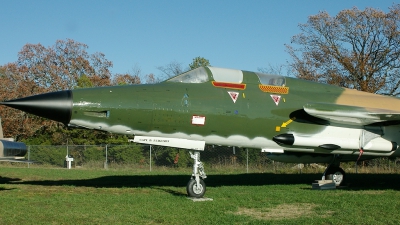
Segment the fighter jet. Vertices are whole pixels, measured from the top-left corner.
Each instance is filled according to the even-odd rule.
[[[344,181],[345,172],[340,167],[340,162],[363,160],[387,156],[399,156],[398,143],[400,143],[400,100],[394,97],[384,96],[277,75],[246,71],[213,67],[200,67],[157,84],[103,87],[68,90],[43,94],[7,101],[2,104],[53,120],[61,122],[70,127],[78,127],[134,136],[134,141],[140,143],[175,147],[189,150],[193,159],[193,173],[187,185],[188,196],[202,197],[206,191],[204,166],[200,160],[200,154],[206,144],[258,149],[266,153],[268,157],[276,161],[302,163],[330,163],[323,175],[323,179],[332,179],[338,186]]]

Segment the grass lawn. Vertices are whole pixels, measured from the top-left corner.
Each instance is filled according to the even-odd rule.
[[[312,181],[320,178],[322,174],[275,174],[271,173],[243,174],[210,172],[206,180],[207,190],[205,197],[212,198],[214,201],[194,202],[186,198],[186,184],[190,178],[191,170],[152,172],[120,170],[61,169],[43,168],[16,168],[0,166],[0,224],[173,224],[397,224],[400,219],[400,180],[398,174],[348,174],[346,187],[334,190],[322,191],[310,189]]]

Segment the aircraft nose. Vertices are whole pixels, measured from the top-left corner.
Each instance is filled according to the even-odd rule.
[[[72,91],[67,90],[63,91],[53,92],[31,96],[28,97],[1,102],[0,104],[4,105],[30,113],[38,116],[43,117],[63,123],[68,124],[71,118],[72,104]]]

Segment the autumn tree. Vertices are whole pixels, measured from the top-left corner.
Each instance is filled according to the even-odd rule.
[[[114,77],[112,81],[112,85],[124,85],[139,84],[141,83],[140,78],[141,77],[135,76],[130,75],[132,74],[126,73],[124,74],[118,74],[114,75]]]
[[[17,63],[19,71],[27,79],[35,82],[38,87],[44,88],[48,91],[53,91],[71,89],[75,87],[79,78],[83,75],[87,76],[94,86],[103,86],[110,85],[110,80],[111,74],[108,68],[112,67],[112,62],[105,59],[105,55],[99,52],[92,54],[87,53],[88,46],[85,44],[77,42],[71,39],[64,40],[57,40],[54,45],[47,48],[40,44],[26,44],[18,54],[18,59]]]
[[[300,78],[346,87],[368,92],[390,95],[399,95],[400,73],[400,31],[399,27],[400,21],[400,5],[393,5],[387,13],[377,9],[369,8],[362,10],[355,8],[342,10],[335,16],[331,16],[325,11],[309,17],[307,23],[298,25],[302,33],[292,37],[291,43],[295,45],[286,45],[288,52],[293,60],[289,65],[293,73]]]
[[[89,88],[93,87],[93,84],[91,80],[84,74],[83,74],[78,78],[77,83],[77,87],[76,85],[75,89],[78,88]]]
[[[196,59],[195,57],[190,65],[189,63],[189,66],[191,70],[195,69],[199,67],[202,67],[211,66],[209,60],[206,59],[202,57],[196,57]]]
[[[124,74],[115,74],[113,77],[111,84],[114,85],[125,85],[140,84],[141,82],[141,77],[140,79],[141,73],[141,69],[137,66],[136,66],[131,69],[133,70],[129,72]]]
[[[27,95],[31,93],[40,91],[40,89],[36,87],[33,81],[25,79],[18,71],[19,71],[18,67],[16,63],[9,63],[1,67],[0,74],[0,101],[22,97]],[[21,111],[15,110],[4,106],[0,106],[0,113],[2,120],[3,130],[5,137],[11,137],[18,138],[19,136],[23,136],[27,134],[29,130],[33,129],[37,129],[42,125],[41,120],[36,123],[32,124],[33,117]]]
[[[1,101],[23,97],[46,92],[77,88],[80,86],[86,87],[111,85],[111,74],[109,69],[113,64],[106,59],[103,53],[97,53],[91,54],[87,53],[88,46],[70,39],[65,40],[57,40],[55,45],[47,48],[40,44],[26,44],[18,54],[18,61],[14,63],[9,63],[1,67],[0,72],[1,79],[0,86],[0,95]],[[55,122],[16,110],[6,107],[0,106],[0,113],[3,122],[4,134],[9,137],[25,137],[32,136],[36,131],[49,132],[47,131],[58,129],[61,125]]]

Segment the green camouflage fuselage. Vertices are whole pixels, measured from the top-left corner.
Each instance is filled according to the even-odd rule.
[[[352,107],[358,110],[362,109],[377,108],[394,111],[399,109],[399,99],[360,92],[338,87],[285,77],[283,85],[271,85],[262,83],[260,76],[256,73],[244,71],[241,82],[216,81],[215,75],[209,68],[205,68],[208,78],[205,82],[190,83],[166,81],[158,84],[119,86],[72,90],[73,105],[69,125],[129,135],[139,135],[204,141],[209,144],[255,148],[264,149],[273,151],[277,149],[314,153],[349,154],[357,154],[356,142],[360,142],[360,132],[367,130],[391,142],[400,143],[397,137],[399,127],[392,123],[391,126],[373,125],[366,123],[347,123],[335,122],[334,116],[329,120],[310,115],[305,110],[305,105],[312,103],[317,103],[317,111],[321,112],[319,102],[329,106],[324,112],[337,109],[343,111],[339,106]],[[320,143],[289,145],[275,142],[272,138],[280,134],[293,134],[297,137],[309,139],[329,139],[329,135],[336,137],[340,145],[334,141],[325,143],[339,145],[340,149],[329,149],[318,147]],[[391,149],[377,149],[372,148],[369,155],[392,155],[395,151]],[[346,149],[347,137],[355,143]]]

